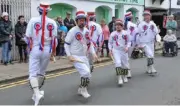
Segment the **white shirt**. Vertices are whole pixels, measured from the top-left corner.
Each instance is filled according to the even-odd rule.
[[[130,36],[128,32],[124,30],[123,30],[120,32],[115,31],[111,33],[109,40],[109,45],[108,43],[109,50],[116,49],[117,50],[121,50],[127,47],[130,47],[130,43],[131,45],[129,37]]]
[[[102,29],[100,25],[93,21],[90,21],[88,25],[88,30],[89,28],[91,38],[94,44],[98,44],[96,43],[99,42],[101,44],[103,41],[103,37],[102,33],[103,35]],[[94,28],[94,31],[91,29]],[[94,45],[96,46],[98,45]]]
[[[154,42],[157,34],[158,34],[158,29],[156,25],[153,21],[151,21],[148,23],[144,21],[143,21],[138,25],[138,29],[139,35],[138,37],[139,43],[147,43]]]
[[[41,42],[42,30],[42,24],[41,22],[42,16],[38,16],[40,17],[35,17],[31,18],[31,19],[28,24],[26,31],[26,37],[28,38],[32,38],[33,42],[33,47],[35,46],[39,46]],[[45,30],[44,39],[45,37],[44,42],[45,46],[49,46],[51,44],[51,40],[55,38],[57,35],[57,25],[55,21],[47,17],[45,19],[45,27],[44,32]],[[48,29],[49,26],[52,26],[53,30],[52,28],[52,37],[50,37],[50,31]],[[38,32],[38,34],[36,34],[36,29],[39,29]],[[38,27],[39,25],[39,28]]]
[[[89,30],[86,28],[83,29],[83,31],[81,30],[80,29],[78,26],[73,27],[69,32],[68,32],[66,37],[65,40],[65,49],[67,56],[75,55],[80,56],[86,56],[88,52],[88,51],[93,54],[95,53],[91,40],[89,36]],[[88,48],[87,44],[88,46],[90,43],[90,47]]]
[[[133,44],[136,40],[136,36],[138,32],[137,27],[137,25],[133,23],[130,21],[129,21],[127,25],[127,31],[130,35],[130,40]]]

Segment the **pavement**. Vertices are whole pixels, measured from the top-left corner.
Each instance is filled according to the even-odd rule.
[[[7,65],[9,66],[0,65],[1,70],[0,73],[0,84],[3,83],[11,82],[12,81],[16,80],[27,79],[28,77],[28,63],[16,63],[13,65]],[[60,71],[64,71],[65,70],[74,68],[72,64],[72,63],[69,62],[67,58],[65,59],[61,59],[56,61],[56,63],[55,63],[51,61],[50,64],[49,63],[46,73],[47,71],[47,74],[54,72]],[[103,63],[104,62],[110,60],[110,58],[107,58],[105,57],[101,59]]]
[[[28,65],[27,63],[23,63],[19,64],[20,63],[14,63],[16,64],[12,65],[5,66],[1,64],[0,65],[0,84],[10,82],[17,80],[26,79],[28,78]],[[66,59],[60,59],[59,61],[58,59],[56,63],[52,62],[49,63],[51,64],[49,64],[47,69],[47,73],[57,72],[59,71],[63,71],[68,69],[72,69],[73,67],[73,65]],[[112,60],[111,59],[106,57],[101,59],[103,63],[104,62]],[[156,50],[160,50],[162,47],[158,45],[156,46]],[[160,53],[162,51],[156,51]]]
[[[133,60],[130,60],[131,68],[133,77],[122,87],[117,86],[117,81],[115,73],[114,66],[111,62],[102,63],[96,66],[95,70],[92,74],[92,76],[89,88],[89,93],[91,94],[91,98],[87,99],[77,95],[77,91],[80,81],[80,77],[76,70],[69,70],[63,74],[63,72],[55,74],[54,77],[50,77],[47,79],[43,88],[45,91],[45,98],[42,105],[180,105],[180,79],[179,74],[180,76],[179,66],[180,60],[180,56],[176,57],[166,57],[156,56],[155,61],[155,67],[158,71],[158,75],[154,77],[145,74],[146,68],[146,60],[145,58]],[[7,88],[0,89],[0,105],[32,105],[33,103],[31,99],[32,92],[29,88],[28,83],[20,83],[22,84],[16,85],[9,84]]]

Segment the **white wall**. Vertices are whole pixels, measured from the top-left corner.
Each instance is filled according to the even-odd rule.
[[[164,1],[160,6],[160,0],[155,0],[157,1],[153,4],[152,5],[152,0],[145,0],[145,3],[146,7],[150,7],[161,8],[168,9],[169,7],[169,0],[164,0]],[[180,8],[180,5],[177,5],[177,0],[171,0],[171,7],[174,8]]]
[[[155,4],[152,4],[152,0],[145,0],[145,5],[146,7],[155,8],[159,8],[168,9],[169,7],[169,0],[164,0],[164,1],[160,6],[160,0],[157,0],[153,3]],[[173,1],[175,0],[171,0]]]
[[[180,10],[180,5],[177,5],[177,1],[179,0],[171,0],[171,7],[174,8],[179,8]]]

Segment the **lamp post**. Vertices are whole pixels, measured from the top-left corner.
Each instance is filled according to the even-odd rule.
[[[171,0],[169,0],[169,15],[171,15]]]

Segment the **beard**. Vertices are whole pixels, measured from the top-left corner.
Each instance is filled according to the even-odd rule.
[[[85,25],[84,24],[80,24],[79,26],[78,24],[79,28],[84,28]]]
[[[116,29],[117,32],[121,32],[123,30],[121,29]]]

